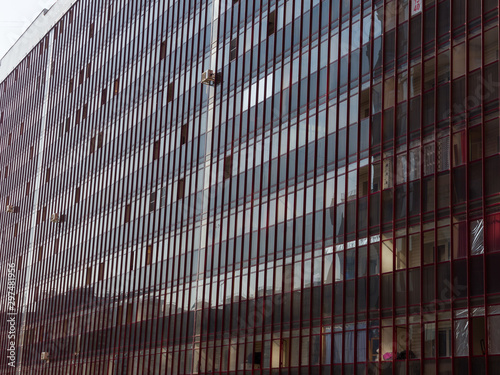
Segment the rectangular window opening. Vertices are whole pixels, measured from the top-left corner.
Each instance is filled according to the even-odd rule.
[[[80,187],[77,187],[75,191],[75,203],[79,203],[80,199]]]
[[[152,259],[153,247],[154,246],[150,245],[148,247],[147,245],[146,260],[146,265],[151,265],[152,263]]]
[[[274,34],[275,33],[276,25],[276,11],[272,11],[268,16],[267,31],[267,35],[268,37]]]
[[[183,145],[187,143],[188,132],[188,128],[187,124],[184,124],[181,128],[181,145]]]
[[[92,267],[88,267],[86,277],[86,285],[90,285],[91,284],[92,274]]]
[[[224,179],[226,179],[230,178],[232,174],[233,162],[232,155],[228,156],[224,159]]]
[[[130,222],[131,214],[131,204],[129,204],[125,206],[125,214],[124,219],[125,223],[129,223]]]
[[[177,199],[181,199],[184,197],[185,185],[185,181],[183,177],[181,180],[180,178],[178,182],[177,195]]]
[[[154,141],[153,152],[153,160],[158,160],[160,156],[160,141],[156,141],[155,143]]]
[[[100,263],[99,265],[98,280],[101,281],[104,279],[104,262]]]
[[[174,98],[174,83],[172,82],[173,83],[169,83],[167,91],[167,102],[172,102]]]
[[[88,105],[86,104],[84,104],[82,112],[82,118],[84,121],[87,117],[88,111]]]
[[[105,105],[106,104],[107,96],[107,89],[104,89],[102,90],[101,105]]]
[[[149,211],[149,212],[153,212],[156,208],[156,204],[157,194],[156,192],[152,192],[150,196]]]
[[[103,145],[103,133],[101,130],[97,136],[97,149],[101,149]]]
[[[238,42],[237,36],[235,39],[231,40],[230,45],[230,61],[232,61],[236,59],[238,54],[237,45],[237,40]]]
[[[165,59],[166,55],[166,50],[167,44],[166,46],[166,41],[164,41],[161,43],[160,50],[160,60],[161,60]]]

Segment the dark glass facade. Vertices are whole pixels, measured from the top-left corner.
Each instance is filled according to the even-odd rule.
[[[0,85],[0,265],[0,353],[9,349],[9,307],[15,298],[16,364],[18,373],[77,374],[411,374],[500,374],[500,250],[499,3],[492,0],[268,0],[78,0]],[[213,85],[202,84],[202,74],[209,69],[217,74]],[[0,355],[0,372],[13,371],[5,354]],[[8,271],[15,276],[14,293],[10,289]]]

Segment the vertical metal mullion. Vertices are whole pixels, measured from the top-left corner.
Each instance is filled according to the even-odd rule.
[[[471,283],[470,282],[470,231],[469,186],[469,135],[468,120],[469,104],[467,99],[464,104],[464,141],[466,149],[464,164],[465,164],[465,190],[466,200],[465,213],[466,217],[465,221],[466,225],[466,239],[467,243],[466,262],[467,266],[466,270],[467,288],[467,317],[469,330],[468,341],[468,372],[472,374],[472,333],[470,329],[471,326],[470,311],[471,306],[470,301],[471,297],[470,288]],[[469,17],[468,0],[464,5],[465,25],[464,46],[466,51],[465,56],[469,56],[469,49],[468,26]],[[466,98],[468,97],[469,89],[469,59],[466,59],[465,64],[465,73],[464,80]]]
[[[484,336],[485,348],[483,357],[484,359],[485,373],[486,375],[490,373],[490,369],[488,357],[489,347],[489,340],[488,321],[489,317],[488,312],[488,281],[486,275],[488,271],[487,264],[487,253],[489,250],[486,245],[488,232],[487,223],[487,212],[486,207],[487,203],[486,199],[485,176],[485,131],[484,126],[485,122],[484,103],[486,99],[485,88],[482,86],[481,111],[481,182],[482,191],[481,198],[482,203],[483,237],[483,253],[482,257],[483,275],[483,305],[485,306],[484,313]],[[484,82],[485,71],[484,30],[484,1],[480,1],[481,13],[481,75],[481,83]]]
[[[370,289],[371,283],[370,260],[372,244],[371,237],[371,225],[370,221],[371,211],[371,200],[374,194],[372,191],[371,183],[372,177],[372,162],[373,158],[372,145],[372,127],[370,126],[368,130],[368,152],[369,156],[368,169],[368,182],[369,190],[367,196],[367,237],[369,241],[367,241],[367,264],[366,293],[365,301],[367,310],[367,329],[365,335],[367,342],[369,338],[371,316],[370,301]],[[373,105],[373,62],[374,64],[373,55],[374,27],[375,4],[371,3],[370,8],[370,34],[369,43],[370,47],[369,52],[370,56],[369,83],[369,120],[371,123],[373,116]],[[367,368],[369,369],[372,365],[371,357],[368,349],[367,353],[369,357],[366,358]],[[376,367],[378,371],[378,364],[375,364]],[[380,270],[379,272],[379,279],[380,277]]]
[[[160,338],[161,342],[160,347],[161,355],[162,359],[165,351],[165,363],[168,369],[169,364],[168,355],[170,349],[168,345],[169,340],[172,315],[172,304],[163,311],[164,317],[162,320]],[[165,101],[164,96],[165,78],[168,74],[167,70],[166,55],[160,64],[163,71],[159,83],[159,90],[162,94],[162,102],[159,103],[161,114],[161,123],[165,120],[169,113],[163,103]],[[166,274],[164,287],[166,292],[162,292],[166,302],[168,296],[172,297],[172,284],[169,291],[169,282],[167,273],[169,268],[170,260],[168,256],[165,261],[162,256],[161,267],[162,278]],[[168,39],[167,29],[163,29],[166,24],[163,19],[168,18],[170,13],[167,2],[162,2],[163,6],[160,9],[161,14],[163,15],[162,24],[159,26],[162,27],[162,36],[165,35],[165,43]],[[169,163],[168,158],[164,158],[162,171],[164,176],[167,176],[166,182],[162,181],[162,185],[167,195],[168,189],[168,181]],[[170,245],[170,233],[167,233],[168,227],[166,224],[163,229],[163,234],[161,242],[167,249],[167,255],[169,251],[168,248]],[[170,141],[166,129],[163,138],[165,141],[165,152],[168,157],[169,154],[169,145],[166,141]],[[165,196],[165,203],[163,215],[163,220],[170,216],[169,209],[170,208],[167,204],[167,199]],[[131,20],[133,16],[129,5],[129,9],[128,13]],[[130,20],[129,24],[133,23]],[[195,335],[197,333],[193,331]]]

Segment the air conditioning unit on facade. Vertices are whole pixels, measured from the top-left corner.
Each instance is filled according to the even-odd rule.
[[[14,213],[15,211],[15,207],[12,205],[6,205],[6,212],[10,213]]]
[[[213,85],[215,82],[215,74],[213,70],[208,70],[202,73],[202,78],[201,83],[204,84],[209,85]]]
[[[49,359],[49,352],[42,352],[41,355],[41,360],[43,361],[47,361],[48,363]]]
[[[55,223],[59,223],[60,221],[60,215],[57,213],[53,213],[51,216],[50,221]]]

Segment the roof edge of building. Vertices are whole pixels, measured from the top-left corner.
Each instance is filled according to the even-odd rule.
[[[32,50],[59,21],[62,17],[78,0],[58,0],[48,10],[44,9],[24,32],[14,44],[0,60],[0,82],[3,82],[7,77]]]

